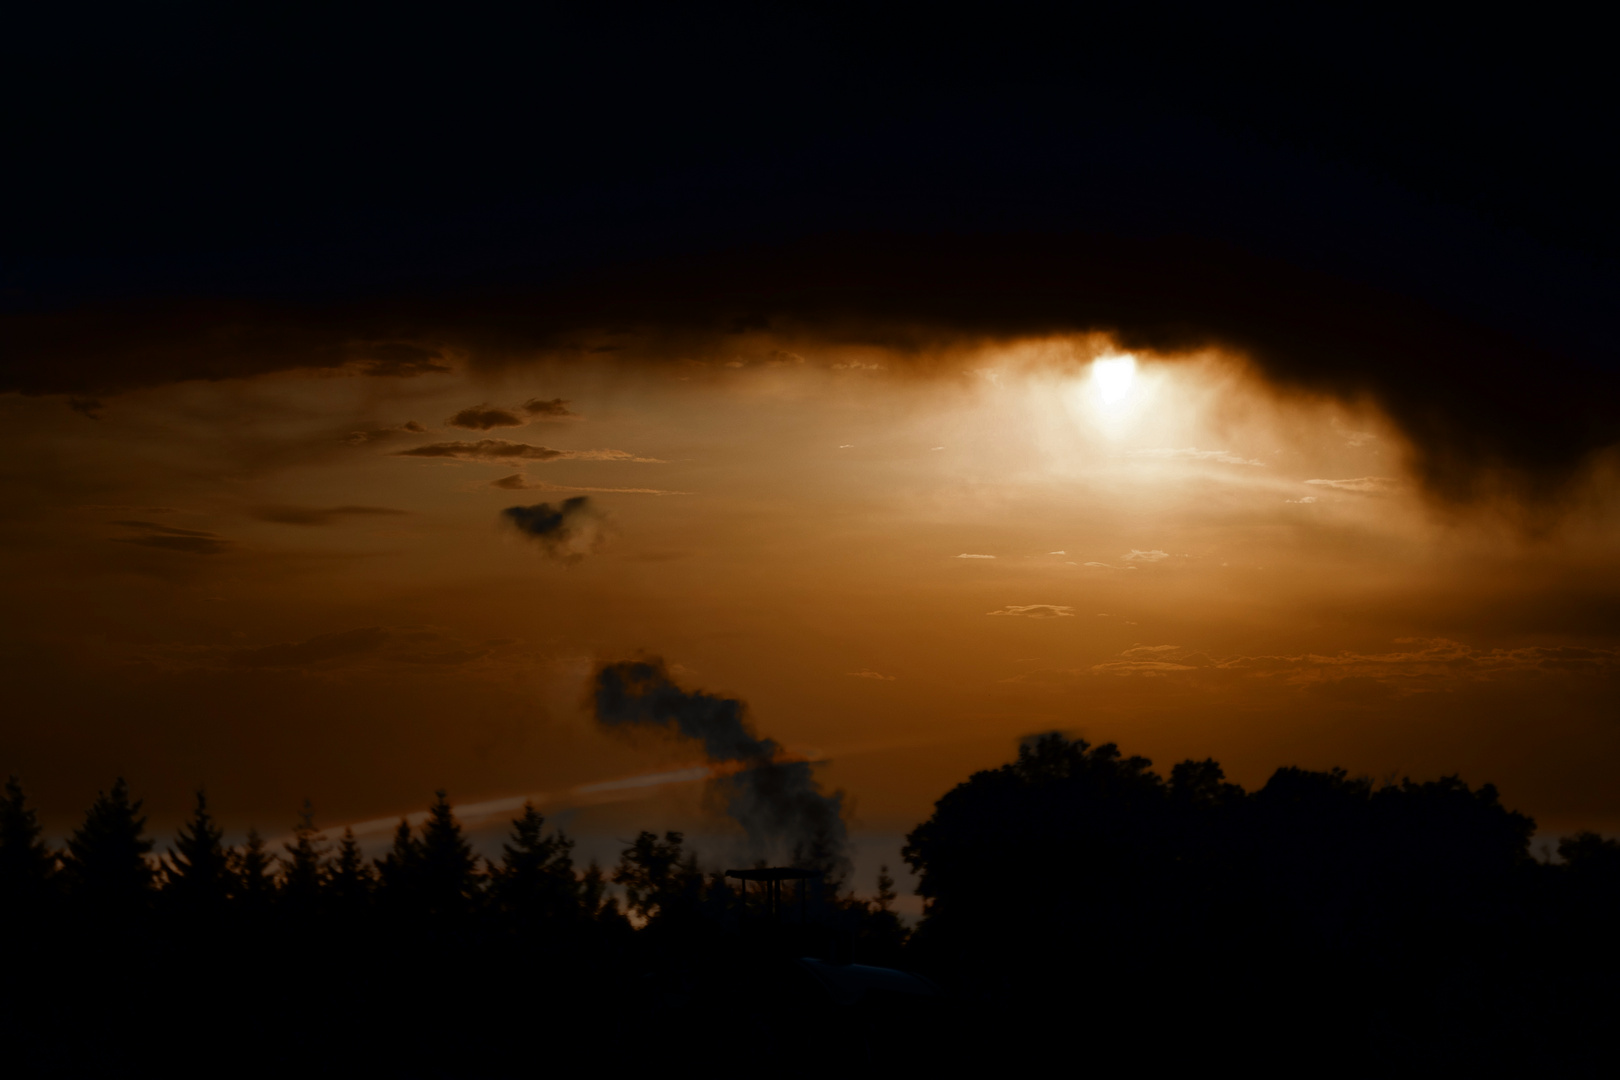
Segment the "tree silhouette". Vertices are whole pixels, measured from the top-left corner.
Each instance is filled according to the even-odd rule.
[[[501,865],[492,874],[491,889],[497,904],[507,914],[531,920],[556,920],[577,915],[580,911],[580,883],[573,870],[571,852],[575,843],[559,830],[548,834],[544,831],[545,819],[531,803],[525,803],[523,814],[513,821],[510,841],[503,844]]]
[[[223,833],[209,812],[205,791],[198,789],[193,814],[177,833],[174,845],[166,851],[163,893],[186,913],[194,915],[222,909],[235,885],[230,855],[223,845]]]
[[[326,863],[326,840],[315,826],[310,802],[306,797],[298,820],[293,829],[293,841],[283,845],[288,854],[281,880],[281,900],[291,910],[306,914],[314,911],[322,894],[329,872]]]
[[[414,836],[407,819],[401,818],[394,832],[391,847],[384,857],[376,861],[379,896],[388,907],[398,912],[409,908],[417,897],[421,862],[420,844]]]
[[[1557,850],[1571,874],[1579,878],[1620,886],[1620,843],[1590,831],[1581,831],[1560,839]]]
[[[470,911],[479,894],[482,877],[479,862],[454,815],[445,792],[441,790],[436,792],[417,846],[418,878],[416,885],[424,908],[430,915],[458,916]]]
[[[623,918],[619,908],[617,898],[610,894],[608,876],[593,858],[579,879],[579,892],[581,909],[588,918],[605,923],[615,923]]]
[[[0,800],[0,909],[14,910],[33,906],[43,901],[52,889],[58,859],[44,843],[36,812],[28,806],[18,778],[12,775],[5,784],[4,798]]]
[[[907,838],[904,855],[917,872],[926,910],[915,931],[897,916],[895,879],[883,865],[870,899],[847,895],[809,908],[809,929],[740,919],[734,892],[720,875],[704,876],[680,832],[641,832],[625,843],[613,875],[635,920],[627,918],[598,863],[576,872],[572,841],[530,804],[512,822],[497,865],[480,863],[442,791],[418,831],[402,819],[385,856],[372,865],[348,829],[329,860],[307,800],[279,865],[256,830],[230,852],[202,791],[162,862],[163,910],[183,917],[141,919],[154,879],[141,809],[122,780],[99,796],[70,840],[57,876],[74,900],[0,920],[8,971],[0,986],[0,1046],[30,1045],[27,1065],[76,1072],[116,1067],[125,1046],[158,1023],[158,1005],[207,986],[211,1000],[188,1013],[198,1032],[238,1009],[271,1010],[284,987],[242,958],[274,954],[278,970],[299,972],[310,1008],[353,1015],[350,1031],[383,1029],[398,986],[465,980],[491,993],[434,1005],[434,1029],[380,1048],[353,1037],[334,1055],[327,1034],[302,1029],[260,1051],[271,1073],[322,1064],[376,1075],[513,1075],[533,1065],[532,1041],[498,1040],[487,1054],[469,1055],[463,1032],[481,1021],[505,1031],[540,1010],[590,1037],[614,1041],[628,1059],[658,1061],[676,1035],[707,1013],[746,1018],[757,1048],[793,1049],[797,1037],[770,1018],[785,1011],[825,1030],[861,1031],[862,1056],[926,1055],[933,1045],[955,1071],[1041,1065],[1072,1045],[1074,1016],[1109,1034],[1084,1051],[1099,1069],[1132,1068],[1149,1040],[1170,1067],[1206,1068],[1211,1047],[1267,1018],[1255,1051],[1292,1061],[1330,1052],[1350,1068],[1532,1062],[1563,1075],[1607,1074],[1591,1052],[1620,999],[1611,973],[1620,965],[1620,842],[1587,832],[1564,837],[1556,863],[1529,858],[1533,821],[1455,776],[1378,785],[1340,769],[1280,768],[1252,794],[1228,780],[1215,760],[1181,761],[1161,780],[1145,759],[1055,734],[1026,740],[1013,761],[957,784]],[[49,886],[54,859],[14,777],[0,802],[0,896]],[[904,978],[788,960],[806,956],[926,971],[959,995],[951,1013],[899,995]],[[623,1024],[600,1003],[632,997],[645,1006],[637,1023]],[[13,1008],[14,988],[36,988],[37,1008]],[[249,917],[191,918],[207,909]],[[1525,1032],[1559,1031],[1545,1046]]]
[[[278,860],[274,854],[268,851],[264,840],[255,828],[250,828],[243,843],[234,854],[237,898],[245,910],[251,913],[260,914],[267,910],[276,893],[275,871]]]
[[[613,881],[624,888],[629,910],[645,920],[686,910],[696,905],[700,897],[702,878],[693,858],[684,851],[684,835],[677,831],[666,832],[661,841],[655,833],[643,831],[623,850]]]
[[[68,838],[63,867],[72,895],[82,902],[113,911],[129,913],[143,909],[148,902],[156,871],[146,857],[155,844],[144,833],[146,819],[140,813],[142,800],[130,801],[127,783],[120,776],[108,792],[99,792],[80,827]]]
[[[918,934],[925,939],[953,938],[963,964],[976,964],[1000,950],[1051,949],[1058,943],[1051,935],[1074,936],[1101,922],[1123,929],[1141,921],[1163,897],[1168,860],[1165,842],[1166,790],[1146,758],[1122,756],[1112,743],[1093,748],[1083,740],[1049,734],[1024,742],[1014,763],[976,774],[938,800],[933,816],[908,835],[902,855],[919,874],[919,890],[930,910]],[[1017,867],[1021,916],[1009,907],[1010,894],[1000,872],[1003,867]]]
[[[332,861],[326,887],[336,910],[346,913],[353,913],[364,909],[370,901],[376,886],[376,873],[363,856],[352,829],[346,826],[335,857]]]

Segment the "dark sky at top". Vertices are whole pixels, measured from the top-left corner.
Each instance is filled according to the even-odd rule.
[[[1249,350],[1275,378],[1337,393],[1371,392],[1417,438],[1437,486],[1464,493],[1457,460],[1560,474],[1617,436],[1613,334],[1617,176],[1605,106],[1614,93],[1599,34],[1565,19],[1094,8],[1057,13],[1002,4],[978,13],[850,6],[556,13],[170,4],[136,9],[43,6],[14,17],[5,38],[7,202],[3,290],[8,323],[0,389],[95,394],[147,382],[305,364],[323,339],[495,336],[510,344],[554,342],[587,318],[632,322],[849,315],[1016,333],[1084,323],[1164,346],[1213,337]],[[223,325],[302,329],[276,357],[188,359],[188,338]],[[1526,366],[1561,376],[1523,386]]]

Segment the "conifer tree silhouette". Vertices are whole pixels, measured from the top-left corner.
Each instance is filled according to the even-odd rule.
[[[391,847],[387,854],[375,862],[379,883],[379,893],[383,902],[395,910],[400,910],[410,906],[417,897],[421,860],[420,844],[413,835],[407,819],[401,818],[395,830]]]
[[[293,829],[293,841],[284,845],[288,855],[281,883],[281,900],[291,909],[307,913],[315,909],[329,874],[326,858],[327,845],[324,834],[320,833],[314,823],[310,800],[305,798],[298,822]]]
[[[431,806],[418,843],[421,900],[429,914],[451,916],[464,914],[471,909],[478,895],[483,876],[479,867],[479,862],[454,815],[444,790],[438,790]]]
[[[28,805],[18,777],[12,775],[5,785],[4,798],[0,800],[0,910],[11,910],[35,905],[43,901],[53,886],[57,867],[57,857],[44,843],[36,812]]]
[[[100,792],[79,827],[68,840],[63,866],[72,894],[80,900],[101,908],[129,914],[147,906],[155,876],[154,867],[147,857],[155,844],[144,833],[146,819],[140,814],[142,800],[130,801],[127,783],[120,776],[108,792]]]
[[[243,844],[234,855],[237,897],[243,908],[252,913],[261,913],[269,906],[276,893],[275,869],[278,861],[275,855],[267,850],[265,841],[255,828],[250,828]]]
[[[356,912],[364,908],[370,900],[376,885],[376,875],[371,865],[364,859],[352,829],[346,826],[335,857],[332,861],[327,881],[327,893],[338,911],[346,913]]]
[[[504,844],[501,866],[492,873],[491,889],[502,910],[528,921],[564,918],[579,912],[580,884],[574,873],[571,855],[574,842],[559,830],[550,834],[544,832],[545,819],[531,803],[525,803],[523,815],[512,822],[511,840]]]
[[[191,817],[177,832],[174,846],[166,851],[163,892],[183,910],[194,915],[221,908],[233,890],[234,880],[230,856],[222,841],[222,831],[209,813],[205,791],[200,788],[196,793],[196,803]]]

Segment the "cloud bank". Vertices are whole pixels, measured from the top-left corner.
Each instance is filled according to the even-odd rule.
[[[1386,288],[1211,239],[1128,238],[1056,231],[1037,235],[828,234],[817,239],[716,250],[708,254],[597,268],[537,285],[368,299],[315,307],[242,299],[99,303],[74,309],[14,312],[0,324],[0,391],[102,397],[125,389],[193,379],[236,378],[298,368],[402,378],[436,374],[463,365],[498,367],[536,356],[574,363],[669,366],[685,357],[736,354],[736,327],[804,355],[820,346],[869,345],[895,358],[884,379],[956,374],[952,355],[982,345],[1063,334],[1105,333],[1123,349],[1167,358],[1213,348],[1244,357],[1274,386],[1376,404],[1412,441],[1415,467],[1430,493],[1462,501],[1492,490],[1493,476],[1527,498],[1549,493],[1583,470],[1594,452],[1620,444],[1620,386],[1611,356],[1585,355],[1501,330]],[[471,443],[420,449],[419,455],[547,458],[544,449],[515,450]],[[1217,462],[1255,463],[1220,451],[1195,451]],[[1525,379],[1526,371],[1564,372],[1569,377]],[[541,416],[557,404],[534,399]]]

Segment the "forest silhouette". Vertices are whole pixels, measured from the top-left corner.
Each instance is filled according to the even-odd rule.
[[[1343,772],[1282,768],[1252,793],[1228,781],[1214,760],[1180,762],[1164,777],[1118,748],[1052,734],[1027,739],[1012,762],[973,776],[944,795],[903,848],[926,906],[915,928],[896,915],[894,884],[885,867],[873,899],[857,898],[829,856],[772,916],[760,891],[699,862],[679,832],[644,832],[626,841],[616,867],[575,864],[572,840],[527,804],[493,861],[476,854],[443,791],[416,829],[402,819],[383,857],[368,860],[350,830],[330,840],[306,802],[287,840],[272,847],[256,832],[230,847],[201,790],[189,818],[161,851],[123,780],[101,793],[59,851],[51,847],[15,776],[0,801],[0,946],[6,955],[0,1061],[11,1075],[74,1075],[96,1071],[254,1075],[525,1076],[580,1068],[706,1071],[742,1057],[787,1075],[991,1072],[1063,1061],[1068,1069],[1216,1068],[1364,1075],[1513,1067],[1607,1074],[1620,947],[1620,844],[1588,832],[1563,838],[1556,859],[1532,853],[1533,820],[1457,778],[1379,784]],[[825,972],[918,972],[937,995],[890,992],[878,981],[826,982]]]

